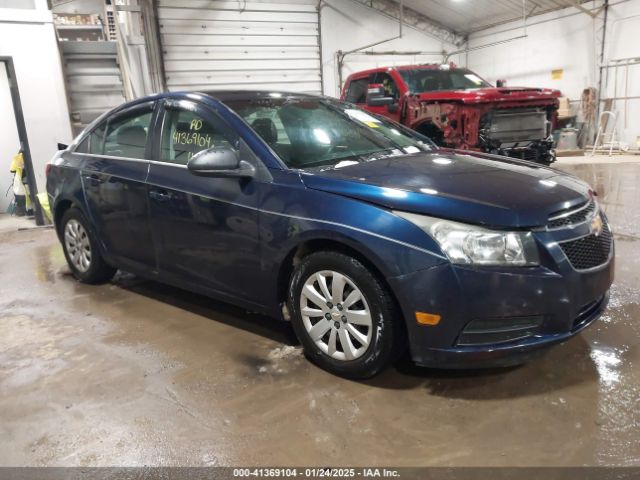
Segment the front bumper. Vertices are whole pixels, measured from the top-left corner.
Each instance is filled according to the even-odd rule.
[[[577,334],[596,320],[602,313],[608,304],[609,296],[608,291],[598,302],[597,308],[587,317],[580,322],[578,326],[565,333],[551,333],[532,337],[525,340],[510,343],[480,346],[437,349],[425,349],[413,359],[416,363],[423,366],[454,368],[472,368],[505,367],[519,365],[539,356],[551,346],[565,341]]]
[[[608,291],[613,279],[614,264],[613,251],[609,261],[600,267],[586,272],[577,271],[552,247],[549,252],[557,259],[549,259],[548,265],[525,268],[476,268],[443,264],[402,276],[388,279],[399,300],[407,324],[412,358],[418,365],[443,368],[481,368],[519,364],[540,353],[550,346],[564,341],[577,334],[598,318],[606,307],[609,298]],[[544,317],[535,333],[523,339],[479,345],[458,345],[460,335],[471,320],[485,319],[509,325],[510,320],[525,317]],[[431,313],[442,316],[440,322],[435,326],[420,325],[415,320],[415,311]]]
[[[492,154],[505,156],[518,159],[525,160],[546,165],[549,165],[556,161],[556,154],[552,141],[542,140],[525,142],[524,145],[517,144],[508,146],[503,145],[497,146],[493,146],[485,144],[482,150]]]

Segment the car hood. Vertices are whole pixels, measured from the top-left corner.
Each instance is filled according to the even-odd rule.
[[[527,162],[484,154],[439,150],[434,152],[395,156],[319,171],[304,171],[301,175],[304,184],[309,188],[347,196],[394,209],[488,226],[521,228],[546,225],[551,214],[576,206],[588,200],[593,194],[589,186],[579,179],[550,168]]]
[[[519,87],[513,87],[495,88],[486,88],[428,92],[415,94],[420,101],[458,101],[464,103],[481,103],[494,102],[498,103],[503,102],[548,103],[555,103],[561,94],[560,91],[552,89]]]

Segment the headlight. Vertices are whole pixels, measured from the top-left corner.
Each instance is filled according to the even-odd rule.
[[[537,265],[539,262],[536,245],[531,232],[511,232],[491,230],[477,226],[461,223],[405,212],[395,211],[394,213],[413,223],[425,231],[436,241],[452,263],[461,264],[496,265],[507,265],[518,266]]]

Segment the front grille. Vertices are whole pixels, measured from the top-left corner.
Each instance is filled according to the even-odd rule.
[[[571,226],[577,224],[582,223],[591,218],[596,210],[597,206],[595,200],[590,200],[590,201],[576,208],[551,216],[547,226],[551,229],[561,228]]]
[[[504,149],[505,155],[514,158],[529,161],[536,161],[540,160],[544,157],[538,149],[534,148],[520,148],[516,149]]]
[[[511,110],[494,110],[487,118],[489,121],[487,135],[490,139],[497,139],[502,143],[536,141],[543,139],[548,136],[547,129],[547,111],[540,109],[530,109],[524,110],[515,109]]]
[[[612,246],[612,234],[606,222],[603,222],[603,227],[602,232],[598,235],[592,234],[578,239],[560,243],[561,248],[575,270],[584,270],[594,268],[604,264],[608,261]]]

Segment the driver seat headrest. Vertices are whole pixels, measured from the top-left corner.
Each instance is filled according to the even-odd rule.
[[[272,144],[277,143],[278,138],[278,134],[277,129],[273,121],[269,118],[258,118],[253,121],[251,125],[254,130],[260,135],[267,144]]]

